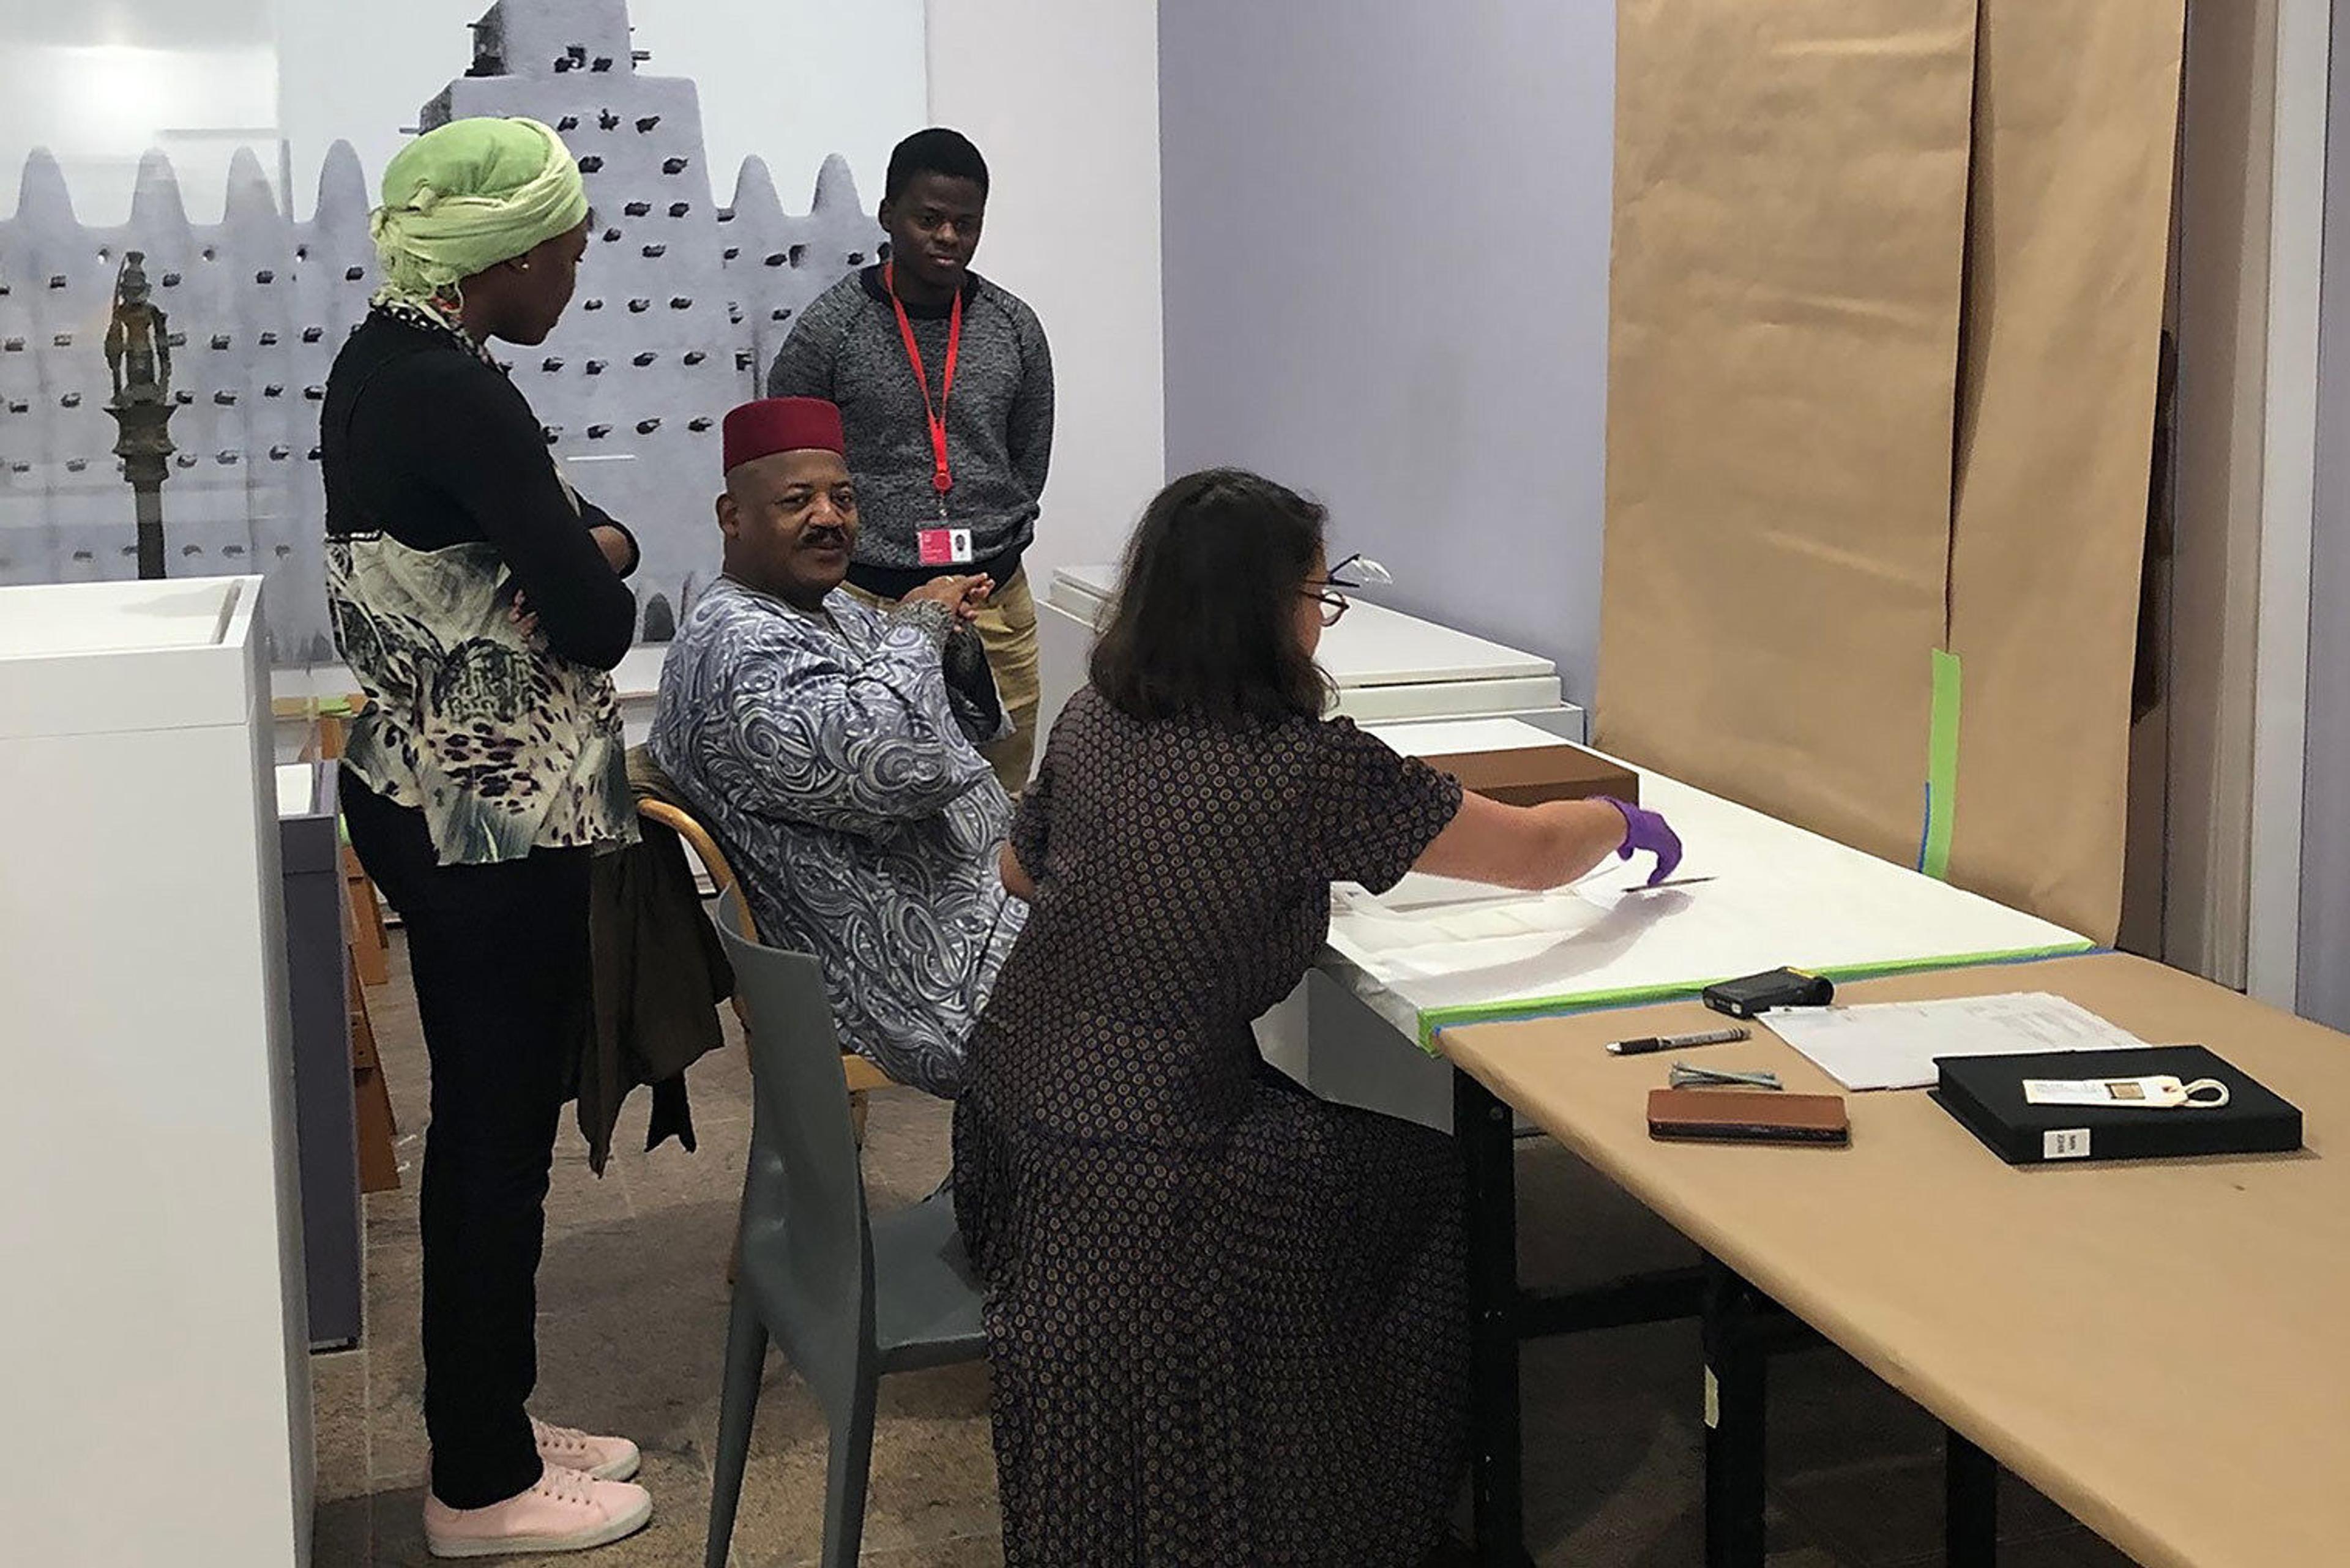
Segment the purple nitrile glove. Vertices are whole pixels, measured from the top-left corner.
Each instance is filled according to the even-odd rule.
[[[1611,797],[1599,797],[1624,815],[1627,832],[1617,852],[1619,858],[1628,860],[1637,851],[1653,853],[1657,863],[1647,883],[1651,887],[1671,876],[1684,857],[1679,838],[1662,815]]]

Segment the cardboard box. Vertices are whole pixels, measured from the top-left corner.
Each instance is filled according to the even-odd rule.
[[[1502,804],[1524,806],[1552,801],[1608,796],[1634,805],[1639,801],[1638,774],[1624,765],[1572,743],[1551,746],[1430,755],[1423,759],[1431,766],[1458,777],[1467,789]]]

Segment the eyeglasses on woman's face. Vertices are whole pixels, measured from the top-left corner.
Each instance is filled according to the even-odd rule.
[[[1322,578],[1310,580],[1300,588],[1305,596],[1319,602],[1321,623],[1326,628],[1336,626],[1352,604],[1341,590],[1392,583],[1392,577],[1379,563],[1365,557],[1358,551],[1329,569]]]
[[[1343,595],[1314,585],[1310,585],[1300,590],[1305,596],[1319,602],[1321,624],[1326,628],[1335,627],[1349,608],[1351,601]]]

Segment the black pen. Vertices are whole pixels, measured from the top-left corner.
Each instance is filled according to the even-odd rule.
[[[1751,1038],[1751,1032],[1742,1026],[1673,1036],[1653,1036],[1622,1040],[1608,1044],[1606,1048],[1608,1053],[1620,1055],[1640,1055],[1675,1049],[1742,1041]]]

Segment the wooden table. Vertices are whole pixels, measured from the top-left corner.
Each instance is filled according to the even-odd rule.
[[[1851,1096],[1852,1147],[1823,1149],[1656,1143],[1645,1132],[1645,1096],[1666,1080],[1672,1054],[1617,1059],[1601,1049],[1608,1039],[1700,1028],[1719,1020],[1693,1003],[1443,1030],[1439,1044],[1456,1066],[1472,1171],[1472,1270],[1479,1282],[1479,1450],[1516,1462],[1516,1337],[1537,1307],[1518,1294],[1508,1185],[1509,1107],[1524,1115],[1685,1233],[1717,1262],[1707,1288],[1709,1561],[1760,1563],[1762,1358],[1744,1332],[1783,1307],[1942,1420],[1954,1435],[1952,1544],[1960,1556],[1988,1561],[1991,1459],[2013,1471],[2148,1568],[2295,1568],[2350,1561],[2350,1039],[2155,963],[2112,954],[1880,980],[1840,989],[1854,1002],[2043,990],[2072,998],[2150,1042],[2205,1044],[2303,1109],[2308,1148],[2299,1156],[2007,1168],[1920,1091]],[[1774,1068],[1795,1092],[1836,1086],[1790,1047],[1769,1036],[1688,1054],[1712,1068]],[[1561,1327],[1608,1321],[1604,1299],[1550,1312]],[[1492,1541],[1488,1561],[1523,1561],[1523,1541]]]

